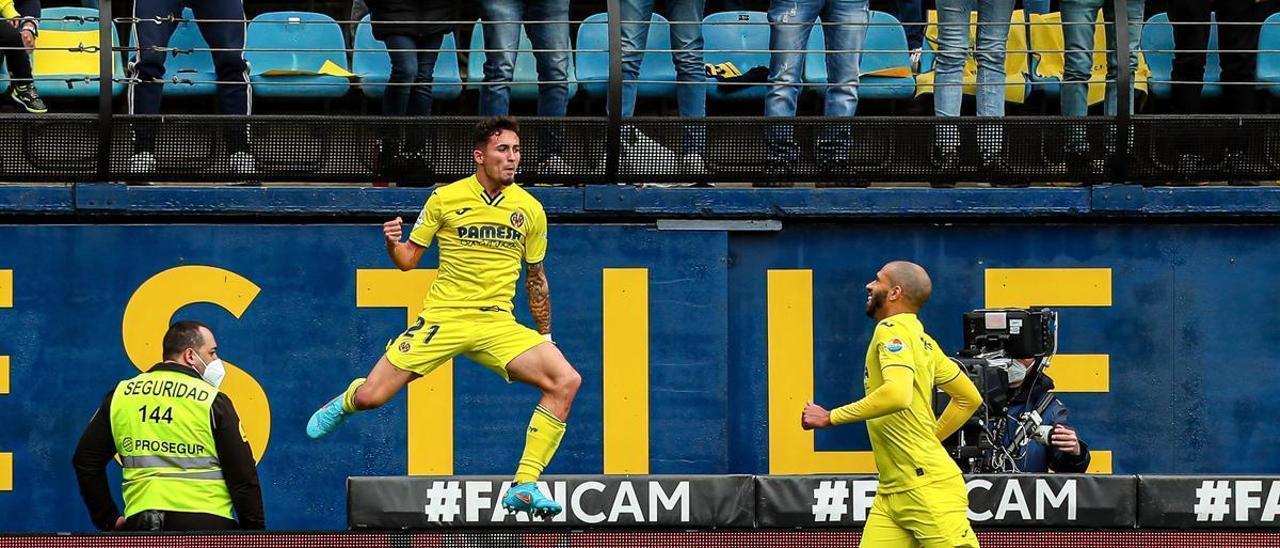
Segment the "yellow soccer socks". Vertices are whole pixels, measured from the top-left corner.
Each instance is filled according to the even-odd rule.
[[[344,413],[351,414],[360,410],[356,409],[354,403],[354,399],[357,389],[366,382],[366,378],[358,378],[353,380],[343,394],[343,403],[342,405]]]
[[[566,424],[545,408],[540,405],[535,408],[527,431],[526,444],[514,478],[516,484],[536,482],[558,448],[566,429]]]

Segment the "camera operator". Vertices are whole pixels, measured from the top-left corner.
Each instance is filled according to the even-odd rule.
[[[1045,366],[1036,366],[1032,359],[1019,359],[1012,362],[1009,385],[1013,392],[1008,413],[1009,419],[1002,444],[1008,446],[1014,439],[1019,426],[1017,419],[1025,412],[1042,408],[1042,426],[1051,426],[1046,445],[1038,440],[1028,442],[1025,447],[1025,454],[1017,462],[1017,468],[1023,472],[1038,473],[1052,471],[1062,473],[1084,473],[1090,462],[1089,446],[1078,438],[1074,429],[1066,422],[1070,410],[1051,391],[1054,387],[1053,381],[1043,370]]]

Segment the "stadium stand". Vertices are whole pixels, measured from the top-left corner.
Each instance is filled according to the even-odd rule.
[[[245,56],[250,65],[254,97],[312,98],[329,99],[345,96],[349,89],[348,75],[347,48],[341,28],[332,18],[322,14],[298,11],[268,12],[254,17],[247,28]]]
[[[37,49],[33,56],[33,74],[38,83],[42,95],[48,98],[67,97],[96,97],[99,93],[99,55],[96,51],[96,46],[99,42],[99,31],[98,10],[84,7],[55,7],[42,10],[42,21],[40,33],[36,40]],[[124,62],[120,54],[113,51],[113,82],[111,87],[113,95],[120,95],[124,89]],[[112,24],[112,45],[118,48],[120,44],[117,28]]]
[[[810,34],[803,75],[803,98],[794,124],[804,160],[789,176],[788,183],[848,184],[874,182],[1076,183],[1226,180],[1238,177],[1218,169],[1218,162],[1193,159],[1221,157],[1214,139],[1186,142],[1181,137],[1136,131],[1125,147],[1116,147],[1114,137],[1120,126],[1157,128],[1173,122],[1146,118],[1151,101],[1140,101],[1137,115],[1069,121],[1055,117],[1063,49],[1059,16],[1040,3],[1013,14],[1007,57],[1009,117],[999,123],[1007,126],[1007,166],[986,167],[963,151],[955,167],[933,165],[924,151],[936,121],[917,116],[877,117],[887,110],[873,104],[848,121],[853,135],[885,136],[874,144],[863,137],[850,150],[852,169],[829,174],[806,162],[822,162],[807,132],[822,126],[822,118],[802,119],[817,110],[826,78],[824,31],[820,23]],[[713,110],[707,124],[706,168],[686,173],[672,161],[692,123],[671,114],[677,87],[665,18],[654,14],[640,74],[639,96],[665,115],[652,118],[592,118],[605,113],[611,62],[608,15],[579,6],[575,44],[570,57],[570,95],[583,88],[566,121],[529,119],[531,124],[619,128],[619,138],[643,141],[604,150],[631,153],[627,159],[592,153],[601,143],[563,141],[563,160],[590,174],[545,177],[550,173],[525,173],[530,182],[598,181],[616,161],[629,163],[616,182],[641,183],[763,182],[763,139],[771,124],[791,122],[760,118],[768,85],[770,29],[764,11],[727,11],[707,14],[702,23]],[[372,38],[369,20],[339,21],[317,12],[267,11],[249,21],[245,55],[252,67],[253,96],[325,100],[258,104],[251,120],[255,154],[268,159],[279,156],[259,144],[291,142],[306,132],[276,127],[261,114],[368,113],[367,99],[381,98],[390,67],[384,45]],[[924,55],[915,67],[900,23],[887,13],[873,12],[861,65],[861,98],[890,100],[888,113],[927,114],[931,87],[936,13],[930,12]],[[78,107],[66,99],[96,97],[96,11],[86,8],[47,8],[34,59],[42,93],[53,98],[55,112],[74,112]],[[475,114],[475,96],[482,83],[484,25],[469,18],[447,37],[435,69],[436,99],[459,99],[431,118],[441,124],[467,123],[438,117]],[[394,126],[376,120],[352,121],[358,128],[342,131],[347,137],[308,135],[302,142],[310,166],[334,165],[326,157],[362,158],[361,167],[316,175],[326,180],[378,181],[383,175],[374,151]],[[166,82],[167,96],[209,97],[214,88],[211,56],[189,9],[176,19]],[[1166,15],[1156,13],[1147,22],[1135,92],[1167,97],[1173,35]],[[184,141],[178,126],[201,127],[200,118],[185,119],[180,101],[165,119],[141,120],[121,116],[118,98],[113,122],[94,126],[113,133],[96,141],[127,144],[127,127],[169,126],[160,133]],[[1262,32],[1257,77],[1264,88],[1280,95],[1280,55],[1275,54],[1280,18],[1273,15]],[[1091,174],[1066,168],[1056,149],[1072,124],[1090,125]],[[187,167],[182,161],[163,170],[155,180],[220,180],[218,150],[198,146],[200,161]],[[537,97],[537,72],[523,29],[513,85],[517,100]],[[1248,146],[1246,177],[1266,179],[1280,167],[1267,159],[1269,147]],[[126,82],[123,59],[136,47],[132,35],[123,48],[114,32],[112,94],[121,95]],[[1105,39],[1095,32],[1095,68],[1089,98],[1092,104],[1101,99]],[[92,171],[72,170],[75,178],[95,176],[107,180],[142,180],[112,168],[121,162],[111,158]],[[281,181],[307,173],[294,168],[274,170],[269,160],[255,173],[267,181]],[[1205,137],[1218,135],[1233,123],[1230,119],[1196,121]],[[30,156],[41,166],[70,165],[44,149]],[[1269,136],[1269,117],[1235,121]],[[1206,80],[1213,84],[1220,76],[1218,55],[1211,52]],[[445,170],[420,174],[437,183],[452,176]],[[132,18],[115,16],[116,28],[129,29]],[[1191,146],[1208,150],[1175,155],[1170,150]],[[967,70],[966,91],[973,93],[973,67]],[[1221,95],[1222,85],[1209,85],[1205,96]],[[206,119],[204,125],[227,126],[233,121]],[[78,130],[64,140],[69,143],[88,136]],[[1034,96],[1044,98],[1025,107],[1016,106]],[[35,134],[46,140],[54,134],[45,128]],[[1025,118],[1026,113],[1050,114],[1043,118]],[[528,113],[528,101],[514,112]]]

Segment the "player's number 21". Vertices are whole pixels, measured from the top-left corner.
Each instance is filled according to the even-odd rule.
[[[425,323],[423,318],[419,317],[413,326],[406,330],[403,336],[407,338],[412,339],[417,332],[423,328]],[[423,344],[428,344],[439,330],[440,325],[432,325],[427,330],[427,334],[423,341]]]

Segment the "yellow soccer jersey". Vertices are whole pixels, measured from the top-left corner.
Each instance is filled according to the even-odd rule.
[[[523,262],[536,263],[543,261],[547,247],[547,221],[542,205],[524,189],[514,184],[505,187],[496,197],[490,198],[474,175],[435,190],[427,200],[409,236],[410,241],[427,248],[434,237],[439,243],[439,267],[437,277],[424,302],[424,308],[475,308],[496,306],[508,311],[512,310],[512,301]]]
[[[945,356],[941,348],[925,331],[916,315],[903,313],[886,318],[877,324],[866,358],[865,390],[868,394],[883,384],[883,369],[891,367],[909,367],[914,373],[911,402],[907,409],[867,421],[867,427],[879,475],[879,492],[888,494],[904,491],[959,475],[960,471],[944,450],[935,434],[936,419],[932,406],[935,386],[954,380],[961,372],[958,366]]]

